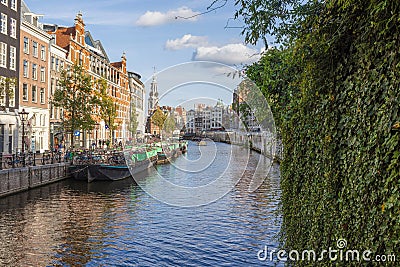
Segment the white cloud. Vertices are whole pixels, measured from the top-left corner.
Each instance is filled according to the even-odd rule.
[[[167,40],[165,47],[166,49],[171,50],[176,50],[193,47],[196,48],[200,46],[206,46],[208,43],[208,38],[205,36],[194,36],[190,34],[187,34],[182,37],[174,40]]]
[[[141,26],[153,26],[165,24],[170,23],[177,21],[187,20],[190,21],[196,21],[197,19],[196,15],[200,13],[194,11],[187,7],[181,7],[174,10],[170,10],[164,13],[157,11],[148,11],[144,14],[136,21],[136,25]]]
[[[221,63],[229,65],[250,64],[259,60],[261,56],[259,51],[256,49],[248,47],[242,44],[238,43],[239,44],[229,44],[221,47],[213,46],[206,46],[198,47],[196,51],[193,56],[193,60],[202,61],[212,61]]]

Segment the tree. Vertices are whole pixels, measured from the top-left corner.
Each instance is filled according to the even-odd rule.
[[[0,76],[0,96],[8,96],[9,100],[10,99],[14,97],[14,92],[16,84],[16,79],[17,78]]]
[[[166,115],[166,118],[164,122],[163,129],[166,133],[166,134],[170,136],[176,128],[176,126],[175,119],[173,114],[168,114],[170,115]]]
[[[162,128],[163,130],[164,123],[167,117],[167,115],[158,107],[154,112],[151,117],[151,119],[152,123],[158,127],[161,133]]]
[[[267,35],[275,37],[278,43],[289,43],[295,39],[301,32],[305,32],[310,28],[308,25],[309,19],[317,17],[323,7],[323,1],[319,0],[306,0],[302,1],[298,0],[271,0],[267,1],[263,0],[236,0],[235,5],[239,7],[235,14],[235,19],[241,18],[245,24],[241,33],[245,35],[245,42],[252,44],[256,44],[260,39],[264,41],[265,46],[268,47],[267,42]]]
[[[73,134],[74,130],[88,130],[93,128],[95,123],[92,110],[96,103],[96,97],[93,88],[91,78],[86,72],[81,65],[74,64],[71,69],[63,70],[59,81],[59,88],[55,90],[52,101],[54,106],[63,108],[64,112],[64,117],[63,126],[65,130],[71,134],[71,146],[74,147],[74,141]]]
[[[106,124],[111,133],[116,129],[115,119],[116,119],[117,114],[116,109],[116,105],[113,98],[108,94],[107,89],[107,81],[103,78],[102,78],[98,80],[94,84],[97,90],[96,93],[97,97],[95,100],[99,110],[99,115],[101,120],[102,119]],[[112,145],[112,134],[110,134],[109,139],[110,137],[110,142]]]

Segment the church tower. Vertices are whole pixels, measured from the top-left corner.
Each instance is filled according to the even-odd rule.
[[[148,114],[151,115],[158,105],[159,104],[157,83],[155,75],[155,72],[153,75],[153,79],[152,79],[150,92],[148,102]]]

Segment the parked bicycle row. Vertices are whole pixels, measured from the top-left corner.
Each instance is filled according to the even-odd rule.
[[[80,151],[71,151],[72,156],[71,154],[69,157],[74,165],[91,164],[106,164],[117,165],[125,163],[125,159],[123,154],[121,151],[99,150],[82,150]]]
[[[47,152],[38,154],[30,152],[26,153],[4,154],[0,157],[0,169],[18,168],[27,166],[31,166],[51,164],[64,162],[70,160],[64,156],[62,152],[53,153],[55,152]]]
[[[112,150],[100,149],[96,150],[78,149],[71,150],[52,152],[47,152],[36,154],[31,152],[25,153],[8,154],[0,156],[0,169],[21,168],[19,167],[42,165],[58,163],[65,162],[71,162],[74,164],[113,164],[117,165],[123,163],[125,159],[122,152],[118,150]]]

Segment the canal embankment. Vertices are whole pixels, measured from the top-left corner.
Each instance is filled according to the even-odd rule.
[[[272,134],[265,132],[228,132],[222,132],[216,131],[214,132],[206,132],[205,137],[210,139],[216,142],[221,142],[236,145],[242,145],[249,146],[250,149],[259,153],[278,162],[282,161],[283,155],[283,148],[281,140],[275,138]]]
[[[65,162],[63,163],[49,164],[45,165],[33,166],[29,166],[25,167],[8,169],[4,170],[0,170],[0,197],[6,196],[38,187],[58,181],[64,180],[69,177],[68,167],[71,163]]]

